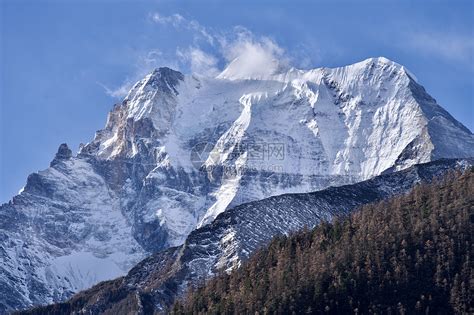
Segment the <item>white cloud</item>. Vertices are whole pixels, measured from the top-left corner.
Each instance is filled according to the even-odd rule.
[[[286,57],[284,50],[271,39],[267,37],[257,37],[249,30],[242,26],[237,26],[228,32],[215,32],[203,26],[198,22],[194,20],[189,20],[178,14],[173,14],[167,17],[156,12],[151,16],[154,22],[165,25],[171,25],[177,29],[186,29],[194,34],[194,38],[204,38],[211,47],[212,52],[206,51],[199,47],[196,40],[187,49],[177,49],[177,55],[180,60],[189,65],[190,71],[204,75],[215,76],[219,71],[217,66],[221,60],[228,64],[228,65],[220,76],[222,78],[236,79],[251,78],[260,78],[277,72],[288,65],[290,58]]]
[[[174,53],[169,53],[165,55],[162,51],[155,49],[138,56],[134,74],[129,77],[121,84],[115,88],[99,83],[108,95],[115,98],[123,98],[135,83],[156,68],[160,66],[167,66],[176,70],[186,70],[206,76],[234,79],[262,78],[276,73],[289,67],[290,60],[298,59],[297,64],[301,65],[302,58],[289,58],[286,53],[274,40],[264,36],[257,36],[243,26],[237,26],[229,31],[216,32],[202,25],[195,20],[188,19],[179,14],[165,15],[155,12],[149,15],[152,22],[164,26],[170,26],[180,31],[189,31],[193,40],[186,48],[177,48]],[[219,64],[226,64],[223,71],[219,68]]]
[[[186,48],[166,49],[167,53],[154,49],[137,55],[137,60],[134,73],[125,79],[120,85],[113,87],[99,83],[104,89],[107,95],[118,99],[126,96],[135,83],[159,66],[166,66],[182,72],[190,72],[210,77],[216,77],[232,79],[262,78],[276,73],[289,67],[290,60],[295,61],[298,65],[307,64],[309,59],[302,55],[303,50],[299,47],[298,52],[301,56],[294,58],[288,57],[286,53],[275,41],[268,37],[256,35],[243,26],[237,26],[230,30],[217,32],[202,25],[196,20],[186,18],[182,15],[177,13],[169,15],[164,15],[158,12],[154,12],[148,16],[151,22],[164,27],[171,27],[180,32],[185,31],[189,32],[192,40]],[[224,71],[218,67],[225,64]]]
[[[224,37],[220,39],[221,49],[224,57],[229,64],[218,77],[232,79],[260,78],[277,73],[283,69],[288,67],[289,59],[285,56],[284,51],[281,47],[268,37],[256,37],[248,30],[242,27],[238,27],[234,29],[236,35],[236,39],[230,40]]]
[[[214,56],[207,53],[196,47],[190,47],[185,50],[177,49],[177,56],[184,62],[189,64],[190,68],[193,73],[201,74],[206,76],[213,77],[217,75],[220,72],[217,66],[219,60]]]
[[[169,16],[164,16],[157,12],[151,14],[151,19],[156,23],[164,25],[171,25],[177,29],[181,28],[186,29],[193,32],[196,38],[199,36],[203,38],[212,45],[214,44],[214,36],[208,31],[206,27],[202,26],[200,23],[195,20],[189,20],[185,18],[181,15],[176,13]]]
[[[133,74],[125,79],[119,86],[114,87],[106,86],[105,84],[98,82],[99,85],[103,87],[107,95],[117,99],[121,99],[125,97],[136,82],[144,78],[150,72],[159,67],[166,66],[180,71],[180,65],[176,60],[175,56],[167,56],[161,51],[156,48],[145,53],[139,54],[136,61]]]
[[[466,62],[471,63],[474,50],[474,37],[456,33],[422,32],[415,32],[408,35],[408,43],[410,48],[414,48],[418,51],[427,54],[438,56],[448,60]]]
[[[107,95],[117,99],[124,98],[132,87],[133,86],[133,82],[129,80],[126,80],[119,86],[115,88],[110,88],[103,84],[99,82],[97,82],[99,85],[103,87]]]
[[[178,27],[182,22],[186,21],[184,17],[179,14],[174,14],[170,16],[163,16],[156,12],[151,15],[152,20],[157,23],[164,24],[171,24],[175,27]]]

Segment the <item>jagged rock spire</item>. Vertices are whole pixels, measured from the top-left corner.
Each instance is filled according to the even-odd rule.
[[[62,143],[59,147],[54,159],[53,160],[50,164],[50,166],[54,166],[55,165],[60,161],[70,159],[72,156],[72,152],[66,143]]]

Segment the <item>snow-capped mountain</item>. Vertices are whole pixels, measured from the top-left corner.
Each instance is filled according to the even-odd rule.
[[[22,192],[0,208],[1,265],[0,284],[0,309],[7,310],[58,301],[97,282],[124,274],[138,261],[153,252],[181,244],[194,229],[210,223],[225,210],[242,204],[285,193],[304,193],[367,179],[389,170],[400,170],[415,164],[441,158],[474,156],[474,135],[442,109],[404,67],[384,58],[373,58],[348,66],[334,69],[322,68],[307,71],[278,69],[270,75],[239,77],[235,61],[216,78],[182,74],[168,68],[157,69],[136,84],[123,101],[110,112],[105,128],[97,132],[93,141],[81,147],[77,156],[65,145],[61,145],[49,168],[30,175]]]
[[[54,309],[70,313],[79,312],[95,314],[107,313],[111,314],[124,313],[124,309],[141,314],[147,314],[157,310],[164,311],[172,304],[175,298],[186,292],[189,285],[200,283],[221,270],[230,270],[240,265],[257,249],[267,244],[273,236],[286,234],[306,227],[310,229],[323,220],[329,220],[336,216],[344,216],[362,205],[405,193],[418,184],[430,182],[433,178],[440,178],[448,172],[457,169],[462,171],[473,165],[474,159],[443,159],[437,161],[416,165],[404,170],[381,175],[363,182],[337,187],[332,187],[312,193],[286,194],[244,204],[221,213],[213,222],[192,232],[183,245],[158,252],[140,262],[125,276],[95,286],[76,295],[64,304],[45,307],[42,314]]]

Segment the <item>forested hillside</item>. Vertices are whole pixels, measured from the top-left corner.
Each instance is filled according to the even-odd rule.
[[[474,173],[472,169],[463,174],[454,172],[445,177],[430,184],[418,185],[408,194],[385,201],[365,206],[349,217],[320,225],[312,230],[301,231],[292,235],[276,237],[268,246],[256,252],[248,262],[230,274],[222,274],[200,287],[189,292],[185,298],[175,304],[172,313],[177,314],[189,313],[200,314],[312,314],[330,313],[335,314],[411,314],[415,313],[442,314],[450,313],[465,314],[474,312],[472,285],[474,278],[472,259],[473,247],[474,195]]]

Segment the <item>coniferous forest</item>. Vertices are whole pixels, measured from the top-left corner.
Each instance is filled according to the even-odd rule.
[[[349,217],[336,219],[330,223],[324,223],[311,230],[300,231],[289,236],[275,237],[271,243],[257,252],[240,268],[228,274],[221,274],[195,289],[190,290],[184,298],[175,303],[172,310],[174,314],[396,314],[474,314],[473,292],[474,276],[473,268],[474,174],[472,169],[464,173],[454,172],[430,184],[420,184],[408,194],[363,207]]]

